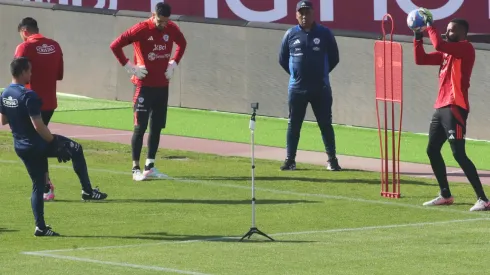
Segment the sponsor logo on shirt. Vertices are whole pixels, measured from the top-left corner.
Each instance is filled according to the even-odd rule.
[[[166,45],[162,45],[154,44],[154,48],[153,51],[165,51],[167,49]]]
[[[56,52],[56,50],[54,45],[50,45],[44,44],[40,46],[35,47],[38,54],[52,54]]]
[[[149,61],[153,61],[159,59],[170,59],[171,55],[169,54],[160,55],[153,52],[152,52],[148,54],[148,59]]]
[[[18,106],[18,100],[13,98],[10,96],[6,98],[2,98],[3,106],[10,108],[17,108]]]

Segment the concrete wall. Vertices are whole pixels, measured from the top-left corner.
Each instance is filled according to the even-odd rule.
[[[243,113],[250,113],[250,102],[260,102],[259,114],[278,117],[287,117],[287,88],[288,76],[278,64],[278,48],[287,25],[174,16],[175,20],[188,40],[187,51],[171,83],[170,105],[176,106]],[[111,41],[127,28],[150,15],[146,13],[123,11],[100,10],[49,4],[0,0],[0,30],[2,35],[0,45],[0,80],[4,87],[10,80],[8,66],[16,46],[20,41],[16,28],[22,17],[31,16],[37,19],[43,34],[57,40],[63,48],[66,66],[65,79],[59,84],[59,91],[99,98],[123,100],[127,101],[131,99],[133,91],[128,75],[117,62],[109,48]],[[340,51],[340,63],[331,76],[334,95],[334,123],[370,127],[376,127],[373,47],[380,34],[335,31]],[[402,42],[404,54],[404,97],[403,130],[427,133],[433,104],[437,94],[438,68],[416,66],[413,61],[411,37],[395,36],[393,40]],[[486,107],[489,100],[490,53],[488,45],[475,43],[477,49],[477,60],[472,78],[470,94],[472,110],[469,120],[468,138],[490,139],[490,112]],[[309,108],[306,119],[315,120]],[[132,48],[128,47],[124,50],[128,56],[132,55]],[[427,45],[426,50],[432,50],[432,46]]]

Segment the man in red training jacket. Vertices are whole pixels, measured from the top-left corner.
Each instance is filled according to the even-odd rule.
[[[490,203],[484,192],[476,167],[466,154],[465,147],[466,123],[470,108],[468,97],[468,93],[472,71],[475,61],[475,50],[473,46],[467,39],[469,28],[468,22],[463,19],[452,19],[448,25],[446,32],[446,42],[441,38],[433,24],[432,12],[424,8],[418,9],[424,16],[428,34],[436,51],[427,54],[424,49],[422,40],[423,34],[419,31],[414,32],[414,44],[415,64],[420,65],[434,65],[439,66],[439,92],[434,107],[436,109],[430,124],[427,152],[434,173],[440,188],[440,195],[436,198],[423,204],[427,206],[448,205],[453,204],[454,199],[450,191],[446,171],[446,167],[441,152],[443,144],[448,140],[454,157],[472,185],[477,197],[477,201],[469,211],[477,211],[490,210]]]
[[[166,175],[158,171],[154,165],[156,155],[160,140],[161,130],[165,128],[166,123],[169,89],[169,81],[182,58],[186,49],[187,41],[177,25],[169,19],[171,12],[171,6],[165,3],[157,3],[151,18],[136,24],[127,30],[111,43],[110,47],[120,64],[132,75],[131,79],[135,87],[133,100],[134,108],[134,129],[132,140],[133,180],[140,181],[151,178],[165,178]],[[150,126],[148,140],[148,153],[143,173],[140,167],[140,156],[143,143],[143,138],[149,122]],[[122,48],[133,43],[134,53],[133,64],[125,55]],[[174,41],[177,45],[174,57],[170,58]]]
[[[45,37],[39,33],[39,29],[37,21],[30,17],[26,17],[18,24],[18,31],[24,42],[18,45],[15,51],[14,58],[25,57],[30,61],[32,68],[32,76],[28,88],[34,91],[41,100],[42,104],[41,109],[41,115],[44,123],[47,127],[57,106],[57,98],[56,93],[57,85],[57,81],[62,80],[64,73],[64,67],[63,54],[60,46],[55,40]],[[47,179],[43,197],[45,201],[54,200],[55,196],[54,191],[54,187],[49,176],[49,172],[47,170]],[[46,163],[49,161],[46,158]]]

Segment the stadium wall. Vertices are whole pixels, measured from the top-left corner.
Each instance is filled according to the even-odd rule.
[[[288,25],[229,20],[198,18],[186,16],[172,16],[188,40],[187,51],[171,83],[170,94],[170,105],[174,106],[240,113],[250,113],[250,102],[260,102],[259,114],[276,117],[287,117],[287,90],[288,76],[278,64],[278,51],[281,40]],[[149,13],[95,9],[44,3],[0,0],[0,29],[2,36],[0,45],[0,80],[3,86],[9,85],[10,77],[8,66],[20,38],[16,30],[18,22],[24,17],[30,16],[38,20],[43,35],[56,39],[63,48],[65,61],[65,78],[59,85],[59,91],[92,97],[128,101],[132,98],[133,88],[127,74],[117,62],[109,48],[111,41],[127,28],[148,17]],[[331,76],[334,95],[333,115],[334,123],[377,128],[374,94],[374,61],[373,52],[374,42],[380,39],[380,34],[339,31],[334,30],[340,50],[340,63]],[[394,40],[402,43],[404,54],[404,97],[403,130],[427,133],[434,100],[437,94],[438,67],[423,67],[414,65],[411,37],[395,36]],[[490,82],[490,46],[482,43],[473,43],[477,49],[477,60],[473,73],[470,94],[472,108],[468,123],[469,129],[467,137],[490,140],[490,112],[487,108],[490,98],[487,94]],[[314,121],[313,113],[309,107],[306,119]],[[132,56],[132,47],[126,47],[125,51],[128,56]],[[433,50],[432,46],[426,44],[426,50]]]

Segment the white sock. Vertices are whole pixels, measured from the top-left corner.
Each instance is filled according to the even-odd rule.
[[[153,159],[146,159],[145,165],[148,166],[150,164],[152,164],[156,161]]]

